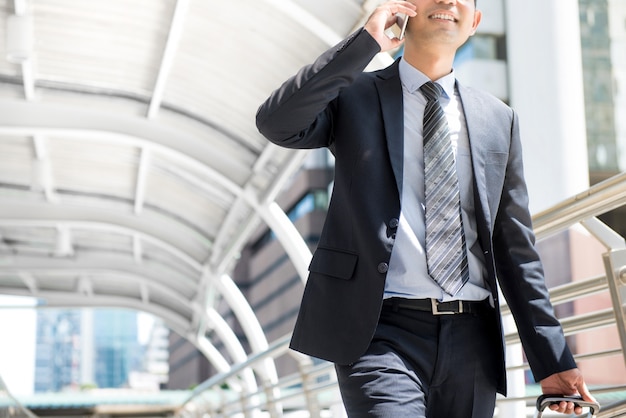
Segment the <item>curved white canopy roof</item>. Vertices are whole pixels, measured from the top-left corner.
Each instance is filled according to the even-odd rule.
[[[234,335],[212,308],[224,299],[239,316],[254,351],[268,346],[251,309],[228,276],[242,246],[260,222],[267,222],[278,235],[303,278],[310,253],[273,200],[290,176],[298,169],[306,154],[282,149],[268,143],[257,131],[253,120],[258,106],[284,79],[360,25],[377,2],[350,0],[244,0],[239,1],[175,0],[0,0],[0,118],[0,294],[34,296],[49,306],[116,306],[142,310],[161,316],[173,330],[189,338],[223,371],[229,365],[204,337],[206,328],[215,329],[235,360],[246,355],[233,339]]]

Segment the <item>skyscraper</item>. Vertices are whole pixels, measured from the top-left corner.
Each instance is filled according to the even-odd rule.
[[[34,392],[57,392],[72,387],[78,387],[80,383],[80,368],[81,346],[80,340],[81,330],[81,322],[80,311],[75,310],[47,309],[38,310],[37,320]]]
[[[128,386],[129,372],[142,369],[143,349],[138,340],[137,313],[129,310],[111,309],[79,310],[75,309],[42,309],[38,311],[35,368],[35,392],[55,392],[71,389],[78,389],[85,385],[94,385],[100,388],[116,388]]]
[[[94,353],[94,369],[96,385],[101,388],[115,388],[127,386],[130,371],[141,367],[142,350],[138,340],[137,313],[129,310],[107,309],[94,310],[93,321]]]

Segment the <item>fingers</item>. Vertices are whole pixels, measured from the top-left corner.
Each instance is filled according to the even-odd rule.
[[[405,1],[389,1],[378,6],[370,16],[365,26],[372,28],[380,32],[382,32],[394,23],[396,19],[395,16],[399,13],[403,13],[410,17],[416,16],[415,7],[412,3]]]
[[[550,405],[549,407],[552,411],[561,413],[568,414],[576,413],[577,415],[582,414],[583,410],[581,407],[576,407],[574,402],[567,402],[563,401],[556,404]]]
[[[396,14],[403,13],[410,17],[416,16],[415,5],[407,1],[389,1],[378,6],[370,16],[364,26],[364,27],[379,44],[383,52],[399,46],[402,42],[397,39],[391,39],[385,34],[385,30],[392,26],[396,21]]]
[[[565,414],[571,414],[580,415],[583,413],[583,409],[581,406],[577,406],[575,402],[570,402],[562,401],[557,404],[550,405],[549,408],[553,411]],[[597,402],[595,398],[592,396],[584,382],[582,382],[578,387],[578,393],[585,401],[590,402]]]
[[[412,3],[408,1],[391,1],[383,5],[389,5],[392,14],[400,13],[404,13],[410,16],[415,16],[416,12],[416,6]]]
[[[386,13],[389,15],[394,15],[398,13],[405,13],[410,16],[414,16],[415,14],[416,6],[412,3],[408,1],[400,1],[392,0],[381,4],[373,11],[372,15],[379,13]]]
[[[591,394],[587,387],[587,386],[584,382],[584,381],[579,384],[577,388],[579,393],[583,398],[585,401],[592,402],[597,402],[595,398]]]

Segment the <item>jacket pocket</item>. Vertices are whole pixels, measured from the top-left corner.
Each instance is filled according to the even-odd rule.
[[[329,276],[340,279],[347,280],[352,278],[358,258],[358,254],[338,250],[318,247],[314,254],[309,267],[310,272],[323,274]]]
[[[495,165],[506,166],[508,163],[508,159],[509,155],[507,152],[493,151],[487,151],[485,161],[487,165]]]

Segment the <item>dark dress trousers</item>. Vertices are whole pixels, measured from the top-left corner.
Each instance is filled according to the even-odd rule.
[[[334,186],[325,224],[309,268],[310,272],[291,343],[292,349],[340,364],[351,364],[365,352],[375,331],[381,310],[385,280],[399,217],[403,158],[403,97],[397,62],[382,70],[368,73],[362,71],[380,50],[377,42],[362,28],[322,55],[312,64],[303,68],[272,94],[260,107],[257,114],[257,125],[261,133],[271,141],[283,147],[306,149],[328,147],[335,156],[335,173]],[[486,282],[498,307],[497,282],[512,311],[534,376],[538,380],[557,372],[576,367],[548,297],[541,263],[535,248],[522,165],[522,153],[516,113],[494,96],[456,84],[465,114],[471,152],[478,233],[488,272]],[[501,369],[497,391],[506,393],[503,339],[493,358]],[[501,328],[500,310],[496,309],[485,326]]]

